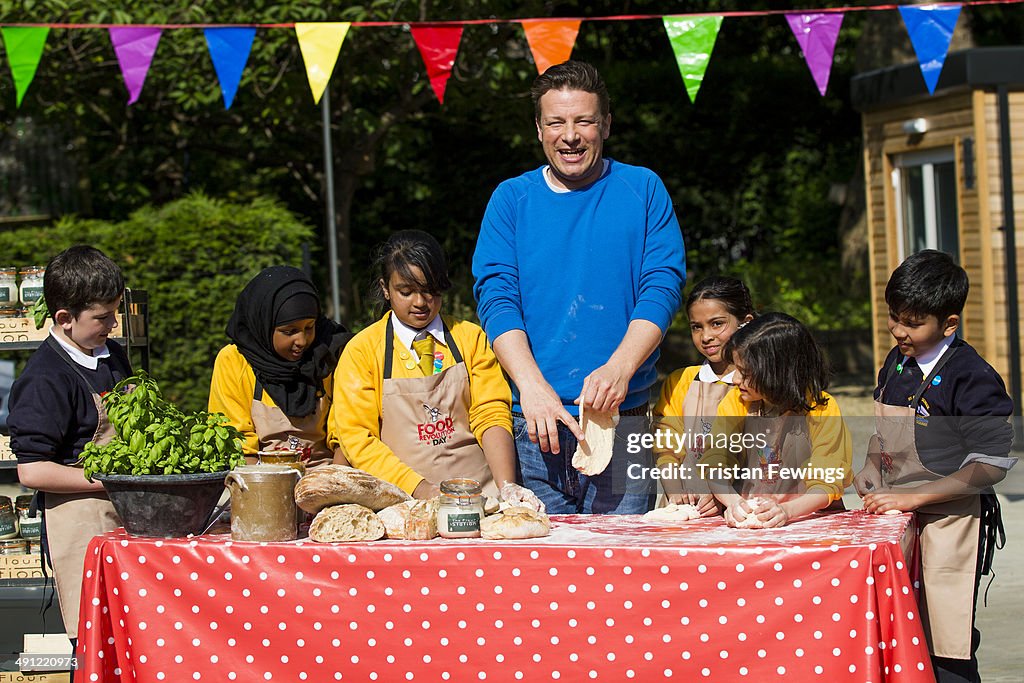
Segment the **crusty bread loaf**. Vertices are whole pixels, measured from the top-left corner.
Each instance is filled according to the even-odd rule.
[[[495,540],[504,539],[523,539],[547,536],[550,532],[550,522],[547,514],[522,506],[508,508],[497,514],[486,517],[480,524],[481,536],[485,539]]]
[[[326,507],[317,514],[310,525],[309,534],[310,539],[319,542],[373,541],[383,538],[385,534],[384,526],[372,510],[361,505],[345,504]]]
[[[410,500],[410,496],[396,486],[355,468],[332,464],[318,467],[306,473],[295,486],[295,502],[301,509],[314,514],[327,506],[343,504],[358,504],[377,511],[405,500]]]
[[[377,515],[385,527],[387,537],[393,539],[420,540],[429,540],[437,537],[437,511],[439,504],[439,498],[428,500],[410,500],[389,507],[379,511]]]

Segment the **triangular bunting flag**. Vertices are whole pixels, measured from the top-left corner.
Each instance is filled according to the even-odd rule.
[[[250,52],[256,28],[231,27],[229,28],[208,28],[204,29],[209,51],[220,85],[226,109],[230,108],[236,93],[239,82]]]
[[[569,59],[581,24],[581,20],[525,20],[521,22],[538,71],[541,75],[552,65],[561,63]]]
[[[456,57],[463,28],[446,26],[440,27],[431,27],[411,27],[411,33],[426,65],[426,70],[432,87],[439,101],[443,104],[446,87]]]
[[[842,13],[814,13],[812,14],[787,14],[786,19],[800,46],[809,69],[821,95],[825,95],[832,65],[835,47],[843,18]]]
[[[145,27],[114,27],[107,29],[117,57],[129,96],[128,105],[135,103],[140,94],[162,33],[161,28]]]
[[[343,42],[351,25],[351,22],[322,22],[320,23],[295,23],[295,30],[305,66],[308,79],[315,103],[318,103],[329,82]]]
[[[44,48],[49,28],[45,27],[2,27],[0,31],[2,35],[5,49],[16,89],[16,106],[20,107],[24,95],[33,79]]]
[[[674,17],[664,16],[663,21],[666,32],[670,40],[683,81],[690,100],[694,102],[702,82],[723,18],[722,16],[693,17]]]
[[[961,6],[903,6],[899,8],[918,59],[921,71],[930,94],[933,94],[945,60],[956,24],[961,10]]]

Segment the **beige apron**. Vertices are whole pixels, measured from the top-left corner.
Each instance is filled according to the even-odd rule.
[[[974,596],[981,517],[980,496],[973,496],[922,507],[916,511],[922,577],[919,599],[923,622],[933,656],[964,660],[971,659]],[[880,461],[883,485],[888,488],[909,487],[944,478],[923,465],[916,449],[915,427],[917,407],[925,390],[957,347],[949,347],[923,383],[909,406],[886,405],[883,401],[886,384],[895,372],[896,364],[891,367],[875,406],[876,431],[869,443],[869,457]]]
[[[300,417],[289,417],[278,406],[269,406],[262,402],[264,388],[257,378],[251,408],[251,418],[258,441],[258,450],[297,450],[302,452],[302,458],[308,468],[333,462],[333,452],[326,443],[324,415],[329,411],[330,405],[329,391],[320,397],[315,411],[308,416]]]
[[[392,319],[389,315],[385,333],[384,365],[381,419],[381,439],[401,461],[436,485],[444,480],[454,478],[471,478],[480,482],[485,495],[497,498],[498,492],[484,454],[469,426],[469,408],[471,401],[468,369],[448,329],[444,326],[445,343],[456,364],[435,375],[408,378],[393,378],[394,335]]]
[[[655,429],[668,429],[678,434],[680,426],[688,437],[685,456],[680,461],[680,472],[697,473],[696,464],[703,455],[705,448],[704,439],[711,434],[713,421],[717,415],[718,406],[734,385],[722,382],[704,382],[695,377],[689,386],[683,400],[681,417],[659,417],[659,424],[654,425]],[[696,476],[690,476],[681,482],[684,490],[689,493],[707,493],[706,484]],[[659,491],[655,507],[660,508],[668,505],[668,498],[662,489],[659,479]]]
[[[72,639],[77,637],[79,612],[85,555],[89,543],[93,537],[118,528],[122,523],[104,492],[65,494],[48,492],[43,494],[45,527],[50,563],[53,568],[59,604],[67,635]],[[115,431],[108,418],[100,396],[94,389],[88,379],[55,340],[48,339],[61,357],[75,369],[88,388],[97,409],[98,421],[92,440],[98,445],[106,445],[115,435]]]
[[[684,471],[696,472],[695,465],[705,451],[703,440],[711,434],[712,427],[719,405],[733,385],[721,382],[708,383],[695,378],[688,388],[682,407],[683,426],[690,438],[683,464],[689,467]]]
[[[747,457],[746,467],[753,471],[759,471],[761,477],[744,482],[741,492],[746,497],[757,496],[771,498],[781,503],[807,491],[804,479],[782,469],[809,467],[812,450],[806,415],[763,416],[760,412],[760,401],[752,406],[753,410],[744,420],[744,433],[755,436],[764,435],[765,447],[754,446],[744,450]]]

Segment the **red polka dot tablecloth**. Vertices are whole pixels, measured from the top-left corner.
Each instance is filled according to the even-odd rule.
[[[912,515],[874,516],[856,511],[812,517],[779,530],[729,530],[719,518],[667,525],[649,523],[636,516],[555,516],[551,537],[521,541],[447,540],[340,544],[231,542],[229,535],[165,540],[129,536],[122,530],[94,538],[86,557],[76,681],[132,682],[237,681],[643,681],[647,680],[837,682],[934,681],[902,544],[908,540]]]

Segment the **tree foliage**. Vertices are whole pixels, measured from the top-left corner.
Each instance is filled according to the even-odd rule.
[[[402,27],[351,29],[329,87],[338,209],[332,221],[325,218],[320,111],[312,102],[294,32],[286,29],[259,30],[232,109],[225,111],[201,30],[165,30],[140,100],[130,107],[106,31],[53,29],[40,69],[20,111],[15,111],[11,77],[0,74],[0,145],[10,143],[27,118],[63,135],[79,187],[81,215],[118,221],[147,205],[161,205],[197,189],[216,198],[246,203],[263,196],[276,198],[316,229],[312,258],[319,280],[326,282],[325,234],[335,225],[341,248],[344,319],[361,325],[371,316],[363,297],[374,246],[395,229],[418,227],[437,235],[448,251],[456,285],[447,305],[472,316],[469,261],[486,201],[498,182],[543,163],[527,91],[536,73],[518,18],[759,10],[810,9],[806,3],[726,0],[560,2],[553,0],[370,0],[356,4],[261,0],[245,3],[196,3],[179,0],[96,3],[83,0],[0,0],[3,21],[177,23],[503,19],[502,23],[466,26],[443,107],[435,100],[410,33]],[[725,20],[696,104],[688,101],[660,20],[584,22],[572,56],[594,62],[608,81],[614,121],[606,150],[613,158],[650,167],[663,178],[673,198],[687,244],[689,281],[725,271],[749,280],[759,306],[790,311],[818,328],[843,329],[867,324],[866,255],[844,261],[841,234],[857,221],[857,208],[836,201],[862,182],[859,117],[847,100],[860,46],[868,44],[879,21],[900,22],[898,12],[849,13],[844,20],[827,97],[820,97],[785,20],[778,15]],[[1022,25],[1020,8],[971,8],[964,15],[987,35],[1012,38]],[[905,31],[893,29],[891,54],[911,53]],[[847,4],[826,0],[814,7]]]
[[[205,409],[215,355],[228,341],[224,328],[238,293],[257,272],[270,265],[302,266],[302,246],[314,236],[311,228],[279,204],[260,198],[244,204],[228,203],[196,193],[158,208],[141,208],[122,222],[65,217],[49,228],[24,228],[0,233],[0,251],[14,264],[43,264],[62,249],[85,242],[102,250],[123,268],[129,288],[146,290],[149,298],[149,336],[152,356],[151,376],[158,377],[165,396],[188,411]]]

